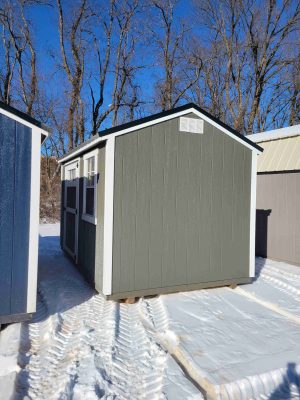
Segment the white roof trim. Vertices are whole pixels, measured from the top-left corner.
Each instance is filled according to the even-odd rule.
[[[295,125],[293,126],[267,131],[255,134],[248,135],[247,137],[254,142],[257,143],[276,140],[277,139],[281,139],[296,136],[300,136],[300,125]]]
[[[37,132],[37,131],[41,133],[40,134],[45,136],[45,138],[43,141],[49,136],[49,132],[37,126],[14,114],[0,107],[0,113],[22,124],[23,125],[27,126],[33,130]]]
[[[100,136],[96,139],[79,148],[78,150],[61,158],[58,162],[61,163],[66,161],[96,145],[96,144],[109,139],[115,137],[135,131],[157,124],[191,113],[193,113],[225,133],[229,136],[242,144],[258,154],[262,152],[250,145],[246,142],[207,116],[203,114],[194,108],[192,106],[191,108],[161,117],[144,123],[138,124],[122,130],[104,136]]]

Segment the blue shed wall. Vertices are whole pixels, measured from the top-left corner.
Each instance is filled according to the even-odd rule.
[[[0,114],[0,185],[1,189],[0,196],[0,292],[1,296],[0,305],[0,316],[14,314],[26,313],[27,301],[28,263],[29,245],[30,201],[31,171],[31,151],[32,129],[17,122],[12,119]]]

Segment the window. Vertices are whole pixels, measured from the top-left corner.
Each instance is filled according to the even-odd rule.
[[[97,183],[98,177],[97,164],[98,150],[96,150],[87,154],[83,157],[84,163],[84,171],[83,194],[83,212],[82,219],[86,221],[91,223],[96,224],[97,220],[96,204],[97,196]]]
[[[68,173],[68,180],[70,180],[71,181],[76,179],[76,168],[72,168],[74,169],[71,169],[67,171]]]

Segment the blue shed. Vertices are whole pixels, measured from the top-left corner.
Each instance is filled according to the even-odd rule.
[[[32,313],[36,311],[37,273],[38,255],[39,200],[40,194],[40,162],[41,144],[48,135],[49,129],[38,121],[26,114],[0,101],[0,238],[0,324],[25,320],[30,318]]]

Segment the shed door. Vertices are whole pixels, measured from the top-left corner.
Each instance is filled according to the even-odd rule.
[[[78,249],[78,231],[79,209],[79,160],[78,160],[70,164],[65,167],[65,181],[64,204],[64,242],[63,244],[64,248],[74,259],[77,263]]]

